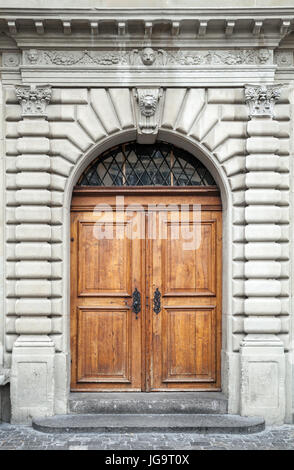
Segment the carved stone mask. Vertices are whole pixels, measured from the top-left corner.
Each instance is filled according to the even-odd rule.
[[[30,62],[32,63],[36,63],[38,60],[38,51],[35,49],[30,49],[27,54],[27,56]]]
[[[154,63],[155,59],[155,51],[151,48],[144,48],[141,55],[142,61],[144,65],[151,65]]]
[[[147,95],[142,96],[140,101],[139,104],[142,114],[146,116],[147,117],[154,115],[156,108],[157,102],[157,98],[154,96],[150,94],[145,94]]]
[[[259,59],[261,63],[266,63],[268,60],[270,55],[268,50],[266,49],[260,49],[258,53]]]
[[[259,96],[260,101],[266,101],[267,99],[267,89],[265,87],[261,87],[260,91]]]

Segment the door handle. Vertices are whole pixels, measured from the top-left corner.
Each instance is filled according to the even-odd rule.
[[[153,309],[156,314],[159,314],[161,310],[161,294],[158,288],[157,287],[154,293],[153,304]]]
[[[141,309],[141,297],[140,293],[136,287],[132,295],[133,300],[132,309],[133,311],[136,315],[136,319],[138,319],[138,314],[140,313]]]

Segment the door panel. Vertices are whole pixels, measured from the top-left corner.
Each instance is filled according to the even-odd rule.
[[[152,219],[157,221],[158,226],[167,225],[167,229],[162,228],[161,233],[166,233],[166,238],[149,240],[149,266],[150,287],[149,294],[152,299],[157,288],[161,294],[161,312],[155,313],[152,304],[149,314],[151,318],[150,351],[150,390],[175,390],[216,389],[220,387],[220,330],[221,300],[221,213],[216,211],[199,211],[194,212],[190,210],[179,214],[168,212],[165,221],[159,211]],[[175,230],[178,230],[176,239],[174,238]],[[179,229],[171,230],[178,225]]]
[[[189,307],[185,308],[182,307],[178,308],[167,308],[163,310],[162,327],[163,334],[162,339],[163,371],[162,383],[186,383],[206,381],[214,382],[214,365],[213,361],[214,353],[214,344],[211,340],[214,324],[215,313],[213,308],[205,309]]]
[[[73,211],[71,215],[71,309],[72,313],[71,320],[72,380],[71,386],[72,390],[142,390],[142,341],[141,334],[142,312],[136,316],[132,309],[132,294],[136,288],[141,294],[143,289],[143,240],[137,239],[131,240],[130,233],[134,222],[130,216],[110,206],[103,211]],[[141,224],[141,229],[144,230],[144,214],[139,213],[135,223]]]
[[[124,223],[111,221],[79,221],[78,226],[78,265],[79,271],[78,292],[79,296],[122,296],[131,295],[131,282],[133,275],[131,271],[132,263],[132,251],[131,240],[126,237],[118,238],[124,228],[127,234],[129,222]],[[104,226],[108,236],[114,238],[101,238],[97,244],[96,236],[103,232]],[[87,270],[82,268],[87,266]]]
[[[164,296],[187,296],[216,295],[215,289],[216,285],[216,270],[215,272],[216,256],[215,250],[216,244],[216,220],[209,221],[202,221],[202,223],[192,222],[184,224],[176,222],[166,223],[167,227],[167,238],[166,242],[162,244],[163,258],[162,272],[163,276],[162,283]],[[179,239],[173,239],[173,227],[180,225],[180,230],[187,232],[183,235],[188,239],[190,233],[191,243],[187,242],[180,235]],[[194,231],[196,239],[200,236],[202,241],[198,248],[198,241],[196,241],[196,249],[187,249],[185,248],[193,245],[192,239]]]
[[[199,189],[177,188],[160,190],[125,190],[124,205],[132,204],[132,210],[128,212],[116,206],[115,191],[90,191],[80,190],[73,196],[71,218],[71,338],[72,372],[71,389],[78,391],[139,391],[220,390],[221,306],[221,206],[219,196]],[[136,315],[132,307],[135,288],[141,293],[141,311]],[[154,292],[160,291],[160,307],[154,300]],[[201,204],[202,212],[192,211],[193,205]],[[96,204],[104,204],[104,211],[98,211]],[[177,204],[183,208],[179,213],[176,209]]]
[[[77,354],[79,358],[77,380],[79,382],[112,383],[118,382],[123,383],[131,383],[131,353],[132,335],[131,318],[127,309],[119,308],[106,308],[85,307],[83,308],[78,308],[78,345]]]

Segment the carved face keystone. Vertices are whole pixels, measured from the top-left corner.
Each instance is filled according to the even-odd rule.
[[[156,99],[153,95],[145,95],[142,100],[141,105],[141,106],[143,109],[143,114],[146,116],[152,116],[155,112],[157,100]]]
[[[259,58],[260,62],[260,63],[264,64],[265,63],[269,60],[270,55],[268,50],[266,49],[260,49],[258,53]]]
[[[151,48],[144,48],[141,55],[142,61],[144,65],[151,65],[154,63],[155,59],[155,51]]]

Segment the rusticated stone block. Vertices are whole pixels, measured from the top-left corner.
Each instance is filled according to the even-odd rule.
[[[176,127],[178,131],[184,134],[188,134],[192,126],[204,105],[205,99],[205,89],[192,89],[187,92],[187,96],[183,105]]]
[[[281,182],[281,176],[280,174],[276,172],[272,172],[268,171],[269,172],[253,172],[247,173],[245,177],[246,185],[249,188],[274,188],[279,186]]]
[[[35,119],[37,118],[30,119],[26,118],[18,123],[18,133],[22,136],[30,136],[34,137],[39,136],[48,136],[49,134],[49,122],[44,119]]]
[[[43,172],[21,172],[16,175],[16,184],[18,188],[47,188],[50,186],[51,178],[50,174]]]
[[[221,104],[226,103],[239,104],[243,104],[245,100],[244,93],[244,89],[242,88],[209,88],[207,93],[208,99],[208,103],[219,103]]]
[[[19,154],[48,154],[50,149],[50,144],[49,139],[48,139],[44,137],[24,137],[17,140],[17,142],[16,147]]]
[[[45,206],[20,206],[15,209],[15,219],[17,222],[42,223],[51,223],[51,211],[49,207]]]
[[[51,300],[47,299],[37,298],[39,299],[31,298],[25,298],[21,299],[17,299],[15,303],[15,313],[18,315],[32,315],[36,316],[49,315],[51,314]]]
[[[43,224],[20,224],[15,229],[15,236],[16,240],[21,241],[51,241],[51,226]]]
[[[247,152],[250,154],[274,154],[278,151],[280,143],[279,144],[279,139],[274,137],[266,137],[268,138],[260,137],[252,137],[247,139],[246,144]]]
[[[37,335],[50,334],[52,329],[51,319],[44,317],[38,317],[38,320],[36,321],[35,317],[29,318],[31,317],[24,317],[22,318],[18,318],[15,323],[16,329],[16,334],[31,335]]]
[[[246,280],[244,284],[245,290],[245,295],[248,297],[273,297],[281,295],[281,282],[277,280],[267,279],[254,279],[252,280]]]
[[[277,298],[261,297],[253,297],[245,299],[244,306],[244,313],[247,315],[270,315],[268,316],[275,315],[280,315],[282,311],[281,300]]]
[[[248,260],[252,259],[256,259],[256,260],[260,259],[271,260],[279,259],[281,255],[281,245],[278,243],[255,243],[251,242],[246,244],[245,249],[245,256]]]
[[[281,239],[281,227],[277,225],[271,224],[250,224],[245,227],[245,237],[248,242],[261,241],[261,242],[266,241],[277,241]]]
[[[87,104],[88,100],[88,93],[87,89],[83,88],[70,88],[68,89],[65,88],[61,89],[52,89],[51,103],[54,104],[60,104],[58,103],[67,104]]]
[[[281,209],[276,206],[255,205],[253,206],[249,206],[245,208],[245,219],[247,223],[278,223],[281,219]]]
[[[120,124],[112,103],[110,98],[108,94],[105,89],[93,89],[90,91],[91,103],[93,108],[104,128],[108,134],[112,134],[120,129]]]

